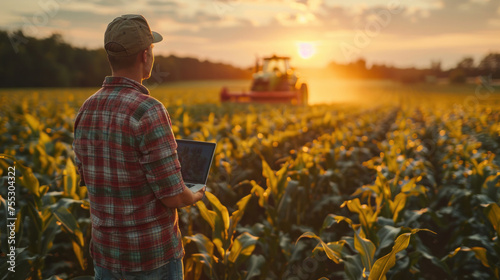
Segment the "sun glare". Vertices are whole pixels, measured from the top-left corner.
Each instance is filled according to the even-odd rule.
[[[298,48],[298,53],[300,57],[304,59],[308,59],[312,57],[316,52],[316,49],[314,43],[310,42],[300,42],[297,44]]]

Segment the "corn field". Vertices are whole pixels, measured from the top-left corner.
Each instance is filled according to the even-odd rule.
[[[473,87],[459,93],[419,92],[400,86],[394,90],[366,96],[363,101],[312,105],[308,107],[272,105],[219,104],[216,94],[200,96],[208,88],[198,87],[193,89],[157,88],[150,90],[168,108],[176,137],[217,142],[217,148],[209,179],[206,199],[178,211],[185,250],[184,265],[185,279],[487,279],[500,279],[500,161],[496,156],[500,151],[500,99],[495,94],[475,96]],[[74,117],[79,107],[94,90],[90,89],[5,90],[0,93],[0,196],[0,276],[4,279],[93,279],[93,265],[88,250],[91,228],[86,188],[78,186],[79,178],[75,168],[72,147]],[[15,243],[15,273],[9,270],[11,247]],[[14,208],[15,226],[10,230],[8,216]],[[15,185],[15,191],[9,195],[10,185]],[[15,205],[8,199],[15,196]]]

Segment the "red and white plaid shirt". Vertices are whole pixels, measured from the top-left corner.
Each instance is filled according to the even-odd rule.
[[[155,269],[165,264],[172,259],[181,259],[184,254],[181,235],[178,225],[177,209],[165,207],[159,199],[180,194],[185,188],[182,178],[176,150],[177,146],[171,127],[171,122],[166,108],[156,99],[150,96],[146,87],[131,79],[120,77],[106,77],[101,89],[84,102],[76,117],[74,129],[74,142],[75,160],[81,178],[88,190],[92,227],[92,243],[90,247],[91,255],[98,266],[115,271],[145,271]]]

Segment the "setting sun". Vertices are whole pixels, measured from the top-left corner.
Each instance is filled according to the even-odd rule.
[[[301,42],[297,44],[298,49],[298,53],[300,57],[304,59],[308,59],[312,57],[316,52],[316,49],[314,43],[310,42]]]

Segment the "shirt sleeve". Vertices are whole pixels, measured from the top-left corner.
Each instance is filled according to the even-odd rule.
[[[147,110],[141,118],[136,133],[140,154],[139,161],[145,172],[148,183],[157,198],[160,199],[176,195],[183,192],[184,186],[181,173],[181,169],[177,154],[177,144],[171,126],[171,122],[166,108],[160,103]]]

